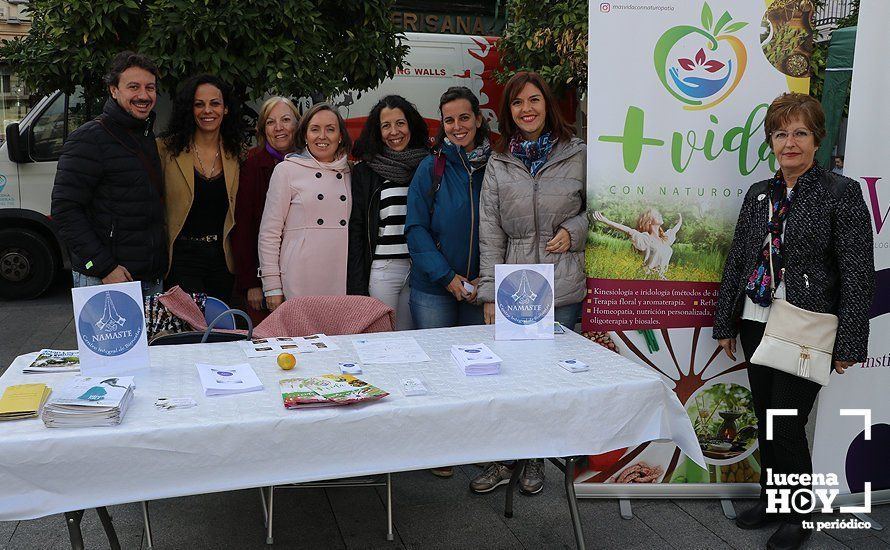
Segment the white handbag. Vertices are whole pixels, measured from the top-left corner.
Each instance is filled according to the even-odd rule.
[[[832,369],[832,359],[838,324],[837,315],[809,311],[795,306],[786,300],[773,298],[768,319],[762,340],[751,358],[751,363],[770,367],[817,383],[823,386],[828,385],[830,373]],[[770,261],[771,289],[774,298],[775,288],[771,249],[769,256]]]
[[[817,383],[823,386],[827,385],[832,367],[832,356],[836,335],[838,320],[835,315],[808,311],[795,306],[786,300],[777,299],[772,301],[768,320],[762,340],[751,358],[751,363],[770,367]]]

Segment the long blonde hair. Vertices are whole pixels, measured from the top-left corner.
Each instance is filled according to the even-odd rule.
[[[654,208],[648,208],[642,212],[638,220],[637,226],[637,230],[643,233],[649,233],[651,226],[658,225],[658,237],[665,242],[667,239],[666,233],[661,225],[664,223],[663,218],[658,210]]]

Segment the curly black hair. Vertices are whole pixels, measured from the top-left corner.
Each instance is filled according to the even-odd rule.
[[[405,115],[410,133],[410,138],[407,148],[428,148],[429,130],[423,118],[414,105],[400,95],[386,95],[371,109],[360,135],[353,146],[352,154],[356,159],[369,160],[381,153],[386,146],[381,135],[380,124],[380,119],[383,108],[400,109]]]
[[[174,157],[189,149],[197,128],[193,107],[195,94],[198,87],[204,84],[210,84],[221,91],[224,105],[227,109],[227,113],[223,118],[220,129],[220,133],[223,149],[232,157],[239,157],[245,148],[246,144],[244,135],[240,128],[240,103],[233,100],[233,93],[230,85],[214,75],[206,74],[201,74],[190,77],[180,87],[174,100],[170,119],[167,129],[160,135],[169,154]]]

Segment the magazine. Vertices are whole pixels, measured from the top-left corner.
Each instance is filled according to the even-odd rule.
[[[339,374],[329,374],[319,377],[286,379],[279,382],[285,407],[291,409],[343,405],[378,400],[390,394],[351,375]]]
[[[28,418],[36,418],[51,393],[51,389],[44,384],[22,384],[7,387],[0,398],[0,420],[10,420]]]
[[[345,374],[327,374],[313,380],[308,384],[314,391],[330,401],[340,404],[347,404],[380,399],[388,395],[388,393],[351,375]]]
[[[42,417],[46,427],[86,427],[119,425],[133,397],[135,385],[132,377],[84,377],[78,376],[54,393],[44,408]]]
[[[337,403],[328,400],[314,391],[310,385],[314,378],[293,378],[280,380],[280,388],[285,408],[289,409],[333,406]]]
[[[71,372],[80,372],[80,367],[79,354],[77,350],[64,350],[42,349],[37,357],[29,366],[24,367],[22,372],[26,374],[48,373]]]

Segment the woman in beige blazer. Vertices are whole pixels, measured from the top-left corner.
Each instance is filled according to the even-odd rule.
[[[243,150],[243,139],[238,130],[237,103],[231,99],[231,87],[213,75],[200,75],[191,78],[183,84],[175,100],[169,126],[159,139],[158,144],[165,181],[165,201],[170,264],[166,279],[166,287],[178,285],[188,292],[202,292],[225,301],[231,300],[235,270],[230,235],[234,225],[234,212],[239,176],[239,158]]]

